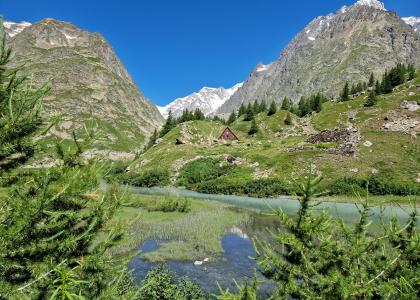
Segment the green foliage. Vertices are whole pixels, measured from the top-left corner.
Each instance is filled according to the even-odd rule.
[[[267,114],[268,116],[272,116],[272,115],[276,114],[277,110],[277,106],[275,102],[276,101],[272,101],[269,109]]]
[[[244,115],[246,112],[246,108],[244,104],[245,103],[241,103],[240,107],[238,111],[238,117]]]
[[[244,116],[244,121],[250,121],[254,119],[255,111],[254,113],[253,105],[250,103],[248,103],[248,105],[246,109],[245,118]]]
[[[340,194],[353,195],[355,192],[360,193],[364,190],[368,189],[369,193],[373,195],[398,195],[402,196],[407,195],[420,195],[420,188],[418,184],[414,182],[397,180],[388,174],[372,174],[366,178],[348,177],[339,178],[335,180],[327,186],[327,188],[330,194]]]
[[[232,165],[228,165],[220,166],[220,159],[210,158],[201,158],[188,163],[180,171],[180,175],[177,182],[180,185],[184,185],[190,188],[199,183],[215,179],[228,174],[232,169]]]
[[[286,96],[283,100],[281,108],[288,111],[290,110],[292,105],[290,101]]]
[[[169,172],[166,170],[154,169],[152,170],[148,170],[142,173],[128,172],[124,174],[119,178],[122,183],[131,185],[139,187],[148,187],[161,186],[165,186],[169,184],[170,178]]]
[[[11,169],[23,164],[34,155],[34,147],[32,141],[33,136],[40,128],[42,121],[40,116],[41,102],[42,98],[48,91],[47,84],[36,90],[28,81],[27,77],[23,76],[19,76],[20,67],[12,69],[7,66],[10,62],[12,57],[12,51],[6,47],[6,34],[0,17],[0,120],[0,172]]]
[[[317,112],[319,113],[322,109],[322,103],[328,101],[326,97],[319,93],[313,95],[308,98],[302,97],[301,98],[298,104],[298,116],[303,117],[313,112]]]
[[[173,111],[169,111],[169,113],[164,125],[159,133],[159,137],[163,137],[165,135],[174,127],[175,127],[176,123],[173,117],[172,112]]]
[[[416,72],[415,68],[413,64],[410,64],[407,66],[408,80],[413,80],[416,76]]]
[[[365,104],[363,105],[366,107],[370,107],[375,105],[377,101],[377,99],[375,91],[374,92],[373,90],[369,92],[368,98]]]
[[[347,81],[344,86],[340,96],[340,100],[343,102],[350,100],[349,94],[350,95],[349,87],[349,83]]]
[[[250,130],[248,131],[248,135],[253,135],[257,133],[258,133],[259,130],[255,119],[256,118],[252,119]]]
[[[267,105],[265,101],[266,100],[262,100],[259,106],[259,110],[260,114],[262,112],[266,112],[267,110]]]
[[[285,119],[284,118],[284,123],[287,125],[292,125],[292,119],[290,113],[288,112]]]
[[[226,123],[228,124],[226,125],[229,125],[236,121],[237,116],[235,112],[236,111],[232,111],[232,112],[229,117]]]
[[[147,276],[142,282],[140,291],[135,299],[144,300],[172,300],[176,299],[183,300],[203,300],[207,298],[204,292],[198,285],[186,278],[182,278],[178,284],[174,275],[170,270],[162,266],[157,266],[148,272]]]
[[[203,193],[214,194],[237,195],[246,195],[256,197],[272,197],[282,195],[292,195],[296,193],[296,190],[294,186],[278,178],[259,179],[244,181],[237,181],[225,180],[223,177],[203,182],[196,186],[196,190]]]
[[[156,129],[155,129],[153,133],[150,137],[147,144],[146,145],[144,149],[144,151],[146,151],[156,144],[156,141],[158,137],[158,133]]]
[[[170,212],[179,212],[186,213],[191,211],[191,203],[187,198],[183,198],[166,196],[167,197],[153,197],[152,199],[146,198],[136,198],[132,197],[123,204],[131,207],[139,207],[144,208],[149,212],[153,211]]]
[[[369,219],[371,213],[367,199],[358,205],[360,220],[355,224],[346,225],[342,220],[333,219],[328,213],[314,214],[317,204],[312,199],[324,193],[318,188],[322,177],[310,175],[299,185],[302,195],[296,217],[290,217],[281,210],[273,211],[272,215],[277,216],[282,225],[282,230],[271,231],[273,243],[255,238],[257,260],[265,276],[278,284],[271,298],[276,299],[382,299],[417,299],[420,286],[418,274],[420,270],[420,241],[416,227],[417,212],[415,207],[404,227],[399,225],[396,218],[392,219],[389,225],[384,224],[381,228],[371,229]],[[240,299],[253,299],[249,297]]]
[[[373,87],[375,84],[375,78],[373,73],[371,73],[368,84],[369,87]]]

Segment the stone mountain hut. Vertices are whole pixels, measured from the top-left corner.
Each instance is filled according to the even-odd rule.
[[[219,138],[219,140],[232,141],[239,141],[238,137],[237,137],[229,127],[226,127],[222,133]]]

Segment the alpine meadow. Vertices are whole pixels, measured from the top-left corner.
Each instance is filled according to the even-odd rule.
[[[420,228],[418,223],[420,200],[420,17],[405,15],[420,15],[420,6],[411,0],[391,4],[373,0],[286,3],[281,1],[159,1],[155,2],[122,0],[118,3],[37,1],[20,0],[0,4],[0,299],[69,299],[183,300],[336,299],[420,299]]]

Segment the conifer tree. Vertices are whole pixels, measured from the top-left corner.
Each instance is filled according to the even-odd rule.
[[[376,80],[375,87],[375,93],[378,95],[382,93],[382,87],[379,81],[380,80]]]
[[[289,111],[291,107],[291,104],[288,98],[286,96],[283,100],[281,108],[284,110],[285,110]]]
[[[349,84],[350,83],[346,82],[343,88],[342,92],[340,96],[340,99],[342,102],[347,101],[350,99],[349,96],[350,91],[349,90]]]
[[[409,64],[407,68],[408,78],[408,80],[411,80],[415,78],[416,73],[415,68],[413,64]]]
[[[253,135],[257,133],[258,133],[259,129],[256,122],[255,118],[253,118],[252,121],[250,129],[248,132],[249,135]]]
[[[253,120],[255,114],[253,109],[253,105],[252,107],[251,103],[248,103],[248,104],[245,115],[244,121],[249,121]]]
[[[253,105],[253,109],[252,107],[254,114],[258,114],[260,111],[260,105],[258,101],[254,101]]]
[[[373,73],[371,73],[368,84],[369,87],[373,87],[375,84],[375,78]]]
[[[159,137],[163,137],[165,135],[175,126],[175,121],[177,121],[173,119],[172,111],[170,110],[168,114],[168,116],[163,127],[162,128],[159,134]],[[188,111],[186,111],[186,115],[188,114]],[[188,117],[184,117],[186,118]]]
[[[292,120],[291,116],[289,112],[287,112],[286,117],[284,121],[285,124],[288,125],[292,125]]]
[[[193,119],[194,120],[204,120],[205,118],[205,117],[202,111],[198,108],[196,108],[194,112]]]
[[[241,103],[240,107],[238,111],[238,117],[239,117],[245,114],[246,112],[246,108],[244,104],[245,103]]]
[[[370,107],[375,105],[377,101],[377,100],[376,96],[375,91],[370,91],[369,96],[368,94],[368,98],[365,104],[363,105],[366,107]]]
[[[235,122],[235,121],[237,117],[235,111],[232,111],[232,112],[229,117],[227,121],[228,126],[229,125]]]
[[[153,133],[149,139],[149,140],[146,146],[145,150],[147,150],[154,146],[156,143],[157,137],[158,139],[158,134],[156,128]]]
[[[265,100],[262,100],[259,107],[259,112],[266,112],[267,110],[267,105]]]
[[[322,95],[319,93],[312,97],[311,98],[311,110],[319,113],[322,109],[322,105],[323,99]]]
[[[381,91],[385,94],[391,93],[393,91],[393,87],[390,76],[388,72],[385,72],[383,76],[383,79],[381,85]]]
[[[38,89],[34,89],[28,82],[27,77],[18,75],[21,68],[11,69],[7,67],[12,56],[12,51],[6,47],[6,34],[2,25],[2,20],[0,17],[0,172],[14,168],[24,163],[34,155],[34,147],[32,141],[33,137],[43,123],[40,116],[41,100],[48,90],[48,86],[45,85]]]
[[[355,84],[353,83],[351,86],[350,91],[350,95],[355,95],[357,92],[357,88]]]
[[[272,115],[276,114],[277,110],[277,106],[275,102],[276,101],[272,101],[269,109],[267,114],[268,116],[272,116]]]

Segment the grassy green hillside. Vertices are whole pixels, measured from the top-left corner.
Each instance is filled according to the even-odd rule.
[[[222,165],[229,165],[226,158],[232,155],[236,160],[233,169],[223,180],[237,183],[262,178],[278,178],[287,181],[297,178],[308,172],[311,163],[313,168],[324,176],[326,186],[339,178],[349,177],[356,178],[366,178],[372,174],[381,175],[393,182],[405,183],[415,186],[418,182],[420,166],[420,139],[412,137],[412,132],[419,132],[420,120],[420,111],[413,112],[399,107],[403,100],[420,102],[420,75],[414,79],[396,88],[393,93],[379,96],[377,104],[372,107],[363,107],[367,96],[363,94],[346,102],[330,102],[324,103],[322,111],[302,119],[292,114],[293,124],[287,126],[284,122],[287,112],[282,109],[272,116],[261,113],[255,117],[260,131],[254,136],[247,135],[252,122],[243,121],[243,117],[235,121],[230,127],[239,138],[239,142],[224,142],[217,139],[226,126],[216,121],[192,121],[180,124],[168,133],[131,165],[131,171],[142,172],[153,169],[169,170],[172,182],[180,184],[178,178],[184,167],[196,160],[205,157],[213,157]],[[344,141],[310,143],[306,140],[322,130],[348,129],[355,153],[342,153]],[[175,145],[176,138],[183,141],[184,145]]]

